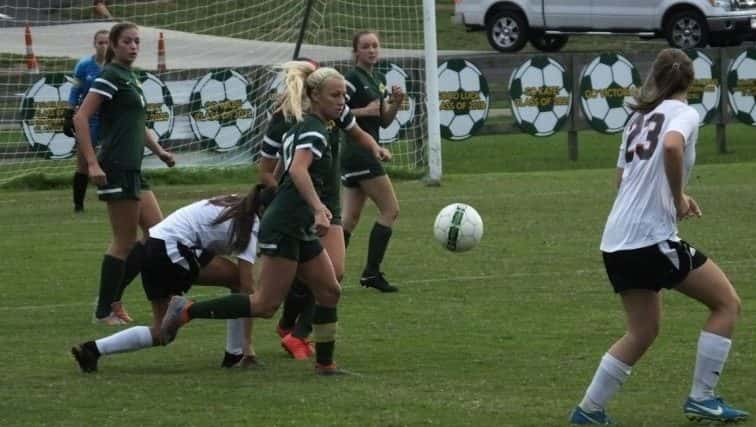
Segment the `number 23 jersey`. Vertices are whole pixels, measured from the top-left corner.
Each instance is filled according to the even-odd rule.
[[[695,109],[680,101],[674,100],[665,100],[653,110],[645,114],[639,113],[634,114],[624,129],[617,166],[623,170],[621,184],[616,198],[605,227],[600,248],[602,252],[611,252],[641,248],[655,244],[665,240],[678,240],[677,231],[676,210],[673,197],[665,171],[663,142],[667,134],[674,131],[682,135],[684,142],[683,167],[683,187],[687,181],[695,161],[695,146],[698,136],[699,116]]]

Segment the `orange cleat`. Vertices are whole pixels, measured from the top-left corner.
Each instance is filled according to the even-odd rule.
[[[292,329],[285,329],[280,326],[280,324],[277,324],[276,327],[276,332],[279,336],[280,338],[284,338],[284,337],[292,332]]]
[[[308,341],[294,336],[290,334],[286,334],[281,341],[281,345],[295,360],[305,360],[311,357],[314,353]]]
[[[338,367],[334,362],[328,365],[324,365],[317,363],[315,365],[315,371],[316,375],[323,376],[333,376],[350,375],[351,373]]]

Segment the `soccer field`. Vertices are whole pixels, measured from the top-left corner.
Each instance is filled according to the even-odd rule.
[[[226,370],[219,368],[225,340],[225,321],[197,321],[187,326],[172,346],[103,358],[97,375],[82,375],[68,352],[72,344],[116,330],[90,323],[101,258],[110,234],[103,204],[97,203],[90,188],[85,215],[71,213],[69,191],[0,191],[0,223],[2,227],[0,282],[0,425],[234,425],[401,426],[405,425],[536,426],[565,425],[567,414],[581,397],[602,354],[623,331],[623,315],[607,281],[598,250],[600,235],[614,196],[613,169],[590,170],[445,176],[443,186],[431,189],[414,180],[396,183],[402,211],[385,263],[385,273],[402,288],[398,294],[383,295],[356,286],[374,210],[366,211],[348,253],[336,359],[355,376],[336,378],[315,378],[311,363],[293,361],[280,349],[272,320],[255,322],[255,347],[265,366],[256,370]],[[756,368],[754,306],[756,299],[756,259],[754,162],[696,166],[689,190],[699,200],[705,216],[681,225],[681,235],[719,262],[739,291],[745,308],[719,388],[723,396],[744,409],[756,410]],[[687,426],[681,407],[689,390],[698,334],[707,312],[703,306],[668,291],[661,335],[607,411],[626,426]],[[486,221],[482,245],[463,255],[447,252],[431,238],[434,214],[452,201],[472,204]],[[165,213],[199,198],[246,188],[239,182],[223,185],[155,186]],[[126,292],[125,303],[138,322],[149,322],[150,310],[138,280]],[[220,289],[196,287],[189,295],[202,298],[223,293]]]

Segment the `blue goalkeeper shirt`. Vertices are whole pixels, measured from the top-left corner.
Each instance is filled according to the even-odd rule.
[[[97,63],[94,55],[81,59],[76,65],[73,72],[75,81],[69,96],[68,103],[73,107],[79,106],[87,94],[93,82],[100,74],[102,69]],[[99,116],[99,111],[90,118],[90,130],[92,141],[95,145],[98,143],[98,134],[100,121]]]

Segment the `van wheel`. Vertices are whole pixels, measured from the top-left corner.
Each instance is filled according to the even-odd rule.
[[[670,45],[682,49],[687,49],[699,47],[704,47],[708,44],[709,38],[708,27],[702,15],[698,12],[689,10],[678,13],[669,18],[666,24],[665,29],[666,36]]]
[[[528,25],[524,16],[519,12],[511,10],[503,10],[496,13],[487,23],[487,33],[489,44],[496,50],[503,52],[515,52],[521,50],[528,40]]]
[[[565,46],[569,39],[569,36],[565,35],[561,35],[547,34],[540,32],[531,35],[530,40],[531,45],[537,49],[544,52],[556,52],[560,50]]]

